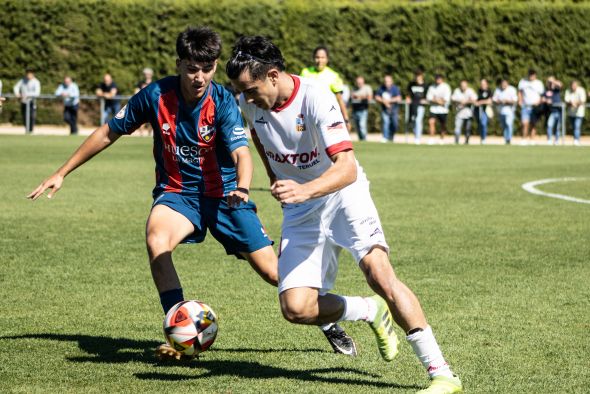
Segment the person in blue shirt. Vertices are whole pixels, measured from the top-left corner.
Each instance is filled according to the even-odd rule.
[[[178,37],[176,44],[178,75],[161,79],[140,90],[111,120],[94,131],[64,165],[29,194],[28,198],[35,200],[50,188],[49,199],[62,187],[64,177],[115,142],[123,135],[130,134],[148,121],[153,128],[154,149],[153,153],[156,164],[156,184],[153,190],[154,201],[146,225],[146,241],[151,271],[165,313],[177,303],[184,300],[183,291],[172,260],[172,251],[181,243],[198,243],[203,241],[207,231],[221,243],[227,253],[248,261],[254,270],[267,282],[278,286],[277,259],[270,239],[256,214],[256,206],[249,198],[249,188],[253,171],[253,165],[241,116],[233,95],[223,87],[212,80],[221,50],[221,39],[217,33],[206,27],[185,29]],[[156,348],[156,355],[162,359],[180,359],[185,356],[166,344]]]
[[[79,104],[79,97],[80,95],[78,86],[69,75],[64,77],[64,82],[59,85],[55,92],[55,96],[62,97],[64,102],[64,120],[70,127],[70,134],[74,135],[78,133],[77,119]]]
[[[393,142],[395,133],[398,129],[398,120],[399,104],[402,100],[400,88],[394,84],[392,74],[386,74],[383,80],[384,82],[377,91],[375,95],[375,100],[381,104],[382,132],[382,138],[381,142]]]

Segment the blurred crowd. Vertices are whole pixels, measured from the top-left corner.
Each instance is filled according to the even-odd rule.
[[[546,132],[548,144],[558,144],[562,136],[562,127],[568,126],[574,136],[574,145],[579,145],[587,98],[585,90],[576,79],[566,85],[553,75],[547,76],[545,84],[539,79],[535,70],[530,68],[527,75],[514,85],[506,78],[498,78],[492,87],[490,81],[484,78],[479,81],[476,88],[471,86],[470,81],[464,80],[454,89],[447,83],[443,74],[434,74],[430,82],[422,69],[415,69],[413,80],[404,88],[397,85],[393,73],[385,73],[376,90],[360,74],[355,78],[354,86],[349,88],[336,71],[329,66],[329,51],[325,46],[318,46],[313,53],[314,65],[303,69],[300,76],[317,79],[335,94],[341,111],[351,130],[357,133],[359,140],[366,140],[369,130],[369,107],[374,104],[379,106],[381,142],[393,142],[404,121],[404,130],[412,130],[415,145],[424,142],[431,144],[440,143],[448,132],[453,133],[455,142],[468,144],[475,128],[482,144],[486,144],[490,123],[496,118],[506,144],[510,144],[515,133],[514,128],[517,112],[520,117],[521,144],[534,144],[538,126],[543,125]],[[40,96],[41,85],[32,70],[26,70],[25,76],[13,86],[14,96],[20,100],[23,123],[27,132],[33,132],[36,116],[36,98]],[[59,84],[54,94],[63,100],[64,107],[63,118],[70,128],[71,135],[77,133],[80,92],[78,86],[70,76],[65,76],[63,82]],[[105,123],[119,112],[121,105],[118,87],[110,74],[106,73],[94,92],[101,101],[101,124]],[[135,93],[153,81],[154,71],[146,67],[142,72],[143,78],[136,84]],[[449,131],[448,122],[449,114],[454,115],[454,127]],[[147,124],[138,132],[150,135],[152,130]],[[2,84],[0,80],[0,110],[2,103]],[[427,140],[423,140],[424,125],[427,129]]]

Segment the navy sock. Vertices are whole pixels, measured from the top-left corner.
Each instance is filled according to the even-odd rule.
[[[177,288],[179,289],[174,289],[170,290],[160,293],[160,301],[165,314],[176,304],[179,302],[184,301],[184,298],[182,288]]]

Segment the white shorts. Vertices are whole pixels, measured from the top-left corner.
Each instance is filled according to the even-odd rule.
[[[389,251],[378,214],[369,192],[367,183],[361,187],[346,188],[332,195],[321,208],[315,210],[303,218],[292,220],[286,215],[283,223],[278,266],[279,276],[279,293],[291,288],[304,287],[317,288],[323,295],[333,288],[338,269],[338,256],[342,248],[347,249],[358,263],[374,247],[378,245]]]

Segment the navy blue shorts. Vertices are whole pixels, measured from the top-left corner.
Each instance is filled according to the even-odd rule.
[[[239,252],[251,253],[274,243],[267,234],[256,213],[256,205],[251,201],[236,207],[230,207],[225,198],[213,198],[201,196],[187,196],[177,193],[161,193],[154,201],[152,208],[157,205],[165,205],[186,217],[195,227],[195,232],[185,238],[181,243],[199,243],[204,240],[208,229],[213,237],[224,247],[228,255],[235,255],[239,258],[243,258]]]

